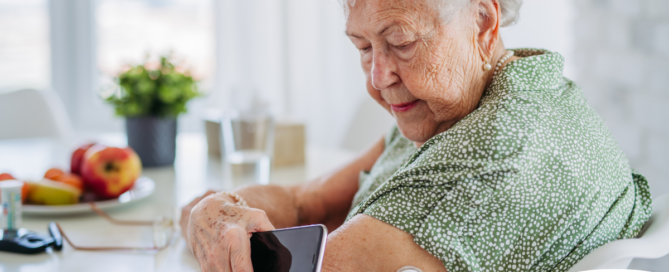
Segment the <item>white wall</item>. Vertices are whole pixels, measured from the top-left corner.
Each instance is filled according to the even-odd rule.
[[[581,85],[588,100],[605,120],[613,135],[629,159],[631,165],[648,179],[652,197],[669,194],[669,120],[669,67],[669,0],[632,1],[628,0],[574,0],[577,9],[574,27],[578,75],[576,81]],[[652,271],[666,271],[669,266],[669,256],[656,260],[634,260],[630,268]]]
[[[574,30],[573,25],[574,16],[573,3],[569,1],[525,0],[524,0],[521,8],[518,22],[514,25],[508,27],[502,28],[501,32],[502,38],[507,48],[521,48],[526,47],[537,48],[541,48],[562,54],[565,58],[565,75],[570,78],[576,77],[575,72],[573,54],[573,44],[574,40],[573,35]]]

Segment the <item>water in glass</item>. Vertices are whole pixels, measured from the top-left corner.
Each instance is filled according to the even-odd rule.
[[[264,114],[255,114],[227,113],[222,120],[222,150],[224,166],[224,173],[227,179],[232,182],[232,186],[235,187],[250,183],[265,184],[269,183],[274,136],[274,124],[273,119],[270,115]]]

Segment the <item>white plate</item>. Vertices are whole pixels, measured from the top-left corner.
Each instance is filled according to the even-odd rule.
[[[154,192],[155,186],[155,182],[151,179],[147,177],[139,177],[136,181],[133,187],[128,191],[124,193],[117,198],[108,200],[96,201],[95,204],[100,208],[104,210],[128,205],[136,202],[149,196]],[[78,203],[80,204],[64,205],[23,205],[22,213],[28,215],[65,215],[92,212],[89,203]]]

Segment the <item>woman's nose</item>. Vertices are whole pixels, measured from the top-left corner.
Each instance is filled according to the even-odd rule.
[[[375,51],[373,56],[372,71],[372,85],[375,89],[380,90],[385,89],[399,81],[399,77],[396,73],[396,66],[394,62],[390,59],[387,53],[382,50]]]

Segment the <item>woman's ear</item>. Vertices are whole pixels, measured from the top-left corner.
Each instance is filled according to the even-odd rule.
[[[478,12],[477,23],[479,31],[477,39],[481,56],[486,60],[490,60],[493,55],[495,48],[499,39],[499,31],[501,16],[501,9],[498,0],[481,0],[478,4]]]

